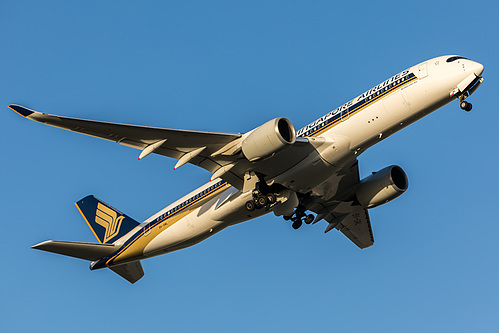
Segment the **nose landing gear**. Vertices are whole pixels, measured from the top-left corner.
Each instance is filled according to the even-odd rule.
[[[460,105],[461,109],[467,112],[471,111],[472,109],[472,104],[468,102],[464,101],[464,98],[460,103]]]
[[[456,92],[451,93],[451,96],[456,96],[459,100],[461,109],[467,112],[471,111],[472,107],[472,104],[464,100],[470,95],[469,93],[465,91],[466,92],[460,93],[454,93]],[[460,90],[456,89],[457,92],[460,92],[458,91]]]

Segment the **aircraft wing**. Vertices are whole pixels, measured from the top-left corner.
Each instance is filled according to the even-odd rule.
[[[329,183],[329,187],[334,189],[332,193],[327,193],[323,196],[313,197],[307,205],[307,209],[317,213],[314,223],[316,223],[323,219],[328,223],[325,232],[326,233],[333,229],[339,230],[355,244],[362,249],[372,246],[374,243],[374,239],[368,212],[368,210],[352,200],[352,196],[360,180],[357,160],[351,165],[346,167],[333,176],[334,180]]]
[[[213,174],[212,179],[220,177],[235,187],[241,189],[243,185],[244,174],[249,168],[264,174],[276,175],[305,158],[315,148],[304,138],[299,138],[292,147],[281,153],[280,161],[286,161],[286,163],[279,165],[274,162],[251,162],[242,156],[241,151],[242,134],[195,131],[143,126],[122,124],[65,117],[41,113],[18,105],[10,105],[9,108],[26,118],[52,126],[77,132],[115,142],[121,145],[127,146],[142,150],[139,156],[139,160],[151,153],[154,153],[178,159],[177,168],[187,163],[194,164],[207,170]]]
[[[143,126],[122,124],[65,117],[37,112],[18,105],[9,105],[10,108],[26,118],[53,126],[115,142],[122,145],[142,150],[139,159],[144,157],[153,152],[157,154],[179,159],[185,156],[184,160],[214,173],[217,169],[234,161],[237,158],[231,155],[227,156],[222,155],[216,159],[211,157],[212,154],[229,143],[240,138],[242,134],[235,134],[192,131]],[[189,154],[193,157],[188,161]]]
[[[334,228],[340,231],[362,250],[375,244],[368,212],[365,208],[352,202],[330,202],[328,205],[316,205],[323,208],[321,209],[311,209],[329,223],[325,231],[325,234]],[[315,219],[317,223],[319,220]]]

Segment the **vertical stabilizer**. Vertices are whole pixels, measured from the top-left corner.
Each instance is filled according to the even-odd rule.
[[[114,208],[110,206],[94,196],[90,195],[75,203],[76,206],[82,215],[97,239],[101,243],[105,243],[109,244],[114,242],[123,236],[138,225],[138,222]]]

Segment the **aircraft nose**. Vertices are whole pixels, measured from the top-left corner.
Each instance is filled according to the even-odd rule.
[[[471,65],[469,69],[471,71],[476,74],[476,75],[480,77],[482,74],[484,70],[484,66],[481,64],[477,62],[471,61]]]

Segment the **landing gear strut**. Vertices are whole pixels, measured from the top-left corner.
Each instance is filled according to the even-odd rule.
[[[253,172],[247,172],[245,175],[245,182],[242,191],[247,192],[251,191],[252,199],[247,201],[245,204],[245,209],[249,212],[266,207],[267,209],[272,208],[277,201],[277,193],[283,190],[283,187],[277,184],[267,185],[263,178],[257,175]],[[293,229],[297,229],[301,227],[303,223],[308,224],[312,223],[315,219],[314,215],[310,214],[306,215],[305,213],[306,209],[307,195],[301,195],[299,199],[295,194],[295,201],[297,198],[299,203],[292,214],[287,216],[282,216],[286,220],[291,220]],[[297,203],[293,203],[293,206]]]

